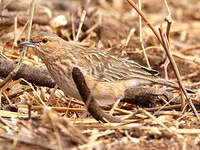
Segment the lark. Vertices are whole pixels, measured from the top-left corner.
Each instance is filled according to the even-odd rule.
[[[70,41],[66,41],[54,34],[44,32],[40,32],[29,41],[21,42],[20,45],[25,46],[31,47],[35,50],[36,54],[45,64],[52,77],[65,95],[73,97],[77,99],[81,100],[81,98],[72,77],[72,71],[73,67],[78,67],[83,74],[86,81],[87,85],[92,92],[92,94],[95,99],[101,105],[106,105],[113,104],[115,101],[124,97],[124,91],[129,88],[133,88],[137,86],[151,84],[159,84],[169,86],[178,89],[179,87],[177,83],[160,78],[157,71],[145,67],[131,60],[123,58],[119,58],[103,50],[96,48],[86,48],[79,45],[75,43]]]

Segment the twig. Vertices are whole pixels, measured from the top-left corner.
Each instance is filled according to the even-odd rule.
[[[162,44],[162,40],[159,34],[149,20],[144,14],[136,5],[132,0],[127,0],[129,3],[137,12],[143,19],[153,32],[157,38],[160,43]]]
[[[79,41],[78,40],[81,30],[82,27],[85,19],[86,13],[86,11],[84,9],[81,16],[81,18],[78,30],[75,40],[75,41]]]
[[[28,102],[27,106],[28,104],[28,119],[31,119],[32,115],[31,113],[32,107],[32,105]]]
[[[191,100],[192,99],[189,99],[188,95],[184,87],[183,86],[181,79],[180,74],[178,70],[178,68],[172,56],[172,55],[169,50],[167,44],[166,40],[162,31],[160,27],[159,29],[162,40],[163,46],[170,61],[173,67],[172,67],[176,76],[176,77],[178,81],[179,86],[184,94],[186,98],[186,99],[188,102],[193,111],[193,112],[197,118],[199,121],[200,119],[198,113]]]
[[[119,104],[121,99],[118,99],[114,104],[112,108],[109,113],[111,115],[113,115],[114,111],[117,107]]]
[[[52,102],[56,91],[58,89],[58,85],[56,84],[53,89],[48,99],[48,102],[52,104],[55,104],[55,99],[54,102]]]
[[[168,15],[166,19],[165,17],[165,21],[167,22],[167,26],[166,33],[167,37],[168,41],[167,39],[168,45],[169,48],[170,46],[170,31],[172,23],[171,12],[168,5],[167,0],[164,0],[164,2],[166,6],[168,11]],[[163,64],[160,66],[164,68],[165,79],[168,80],[168,76],[167,69],[170,62],[169,61],[169,60],[167,56],[165,61],[164,64]]]
[[[28,84],[36,95],[43,106],[47,106],[41,98],[37,91],[36,91],[32,85],[33,84],[31,84],[25,80],[24,79],[20,79],[23,81]]]
[[[129,42],[131,38],[135,32],[136,29],[135,28],[131,28],[131,29],[127,37],[125,44],[125,46],[128,46]]]
[[[14,39],[12,48],[13,50],[14,46],[17,46],[17,37],[16,39],[17,35],[17,16],[15,16],[14,19]]]
[[[28,48],[24,47],[21,53],[19,62],[16,66],[14,70],[8,75],[4,81],[0,83],[0,88],[1,88],[11,80],[17,73],[21,66],[22,62],[23,59],[26,53],[26,49]],[[30,14],[29,27],[28,25],[27,40],[31,39],[30,38],[30,35],[32,24],[33,15],[35,6],[35,0],[32,0]]]
[[[177,137],[180,136],[177,132],[172,130],[169,128],[162,122],[155,117],[145,110],[140,108],[139,110],[141,111],[149,117],[155,121],[170,133],[171,133],[177,136]]]
[[[17,41],[27,27],[29,23],[28,20],[23,27],[23,28],[18,35],[16,35],[14,43],[15,45],[15,40],[17,44]]]
[[[168,104],[169,104],[177,98],[178,97],[175,97],[173,98],[166,103],[162,106],[155,112],[154,112],[153,116],[154,115],[158,113],[162,110],[166,108]],[[179,106],[180,106],[180,105],[179,104]]]
[[[29,16],[30,17],[28,26],[27,37],[26,36],[27,39],[25,40],[30,40],[30,36],[31,32],[32,22],[34,13],[35,5],[35,0],[32,0],[30,13]]]
[[[168,49],[167,44],[167,43],[166,40],[164,40],[166,43],[164,44],[162,39],[158,32],[156,30],[149,20],[140,9],[138,9],[135,3],[131,0],[127,0],[129,3],[137,12],[143,19],[147,24],[153,32],[157,38],[159,42],[160,42],[164,49]],[[193,112],[198,119],[199,120],[200,120],[197,112],[191,100],[190,99],[189,100],[186,92],[185,90],[183,91],[185,95],[187,100],[188,100],[189,104],[193,111]],[[180,77],[179,75],[179,80],[177,77],[177,79],[180,81]],[[178,69],[172,68],[177,71],[176,69]],[[174,65],[177,67],[176,64]],[[175,75],[177,75],[176,72]],[[179,82],[177,83],[181,84]],[[171,58],[172,60],[172,57]]]
[[[166,35],[167,35],[168,42],[170,42],[170,32],[173,21],[170,15],[169,17],[165,18],[165,20],[167,23]],[[170,46],[170,43],[169,44]]]
[[[72,35],[74,41],[75,39],[75,29],[74,16],[72,12],[71,16],[71,20],[72,30]]]
[[[145,108],[143,109],[149,112],[151,112],[163,110],[170,110],[177,109],[181,108],[181,105],[179,104],[174,104],[176,105],[172,105],[163,107],[164,106],[159,107],[149,108]],[[158,113],[159,112],[155,112],[154,115],[157,115]]]
[[[171,15],[171,11],[168,5],[167,0],[164,0],[164,2],[167,8],[168,12],[168,16],[165,20],[167,23],[167,28],[166,33],[168,41],[169,42],[170,42],[170,32],[171,26],[173,21]],[[170,44],[171,43],[169,43],[169,44]]]
[[[143,36],[142,23],[142,18],[139,14],[139,30],[140,44],[143,51],[144,56],[147,64],[148,68],[151,68],[149,60],[144,46],[143,40]],[[141,11],[141,0],[138,0],[138,7]]]
[[[89,28],[88,29],[88,30],[81,35],[80,39],[84,39],[83,38],[85,39],[82,41],[89,39],[90,37],[90,33],[100,26],[102,23],[102,16],[99,12],[98,18],[98,22],[97,22]]]

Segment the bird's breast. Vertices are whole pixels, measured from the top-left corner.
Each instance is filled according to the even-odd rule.
[[[51,75],[59,87],[65,94],[78,99],[82,99],[81,98],[74,82],[72,76],[72,65],[65,61],[64,63],[58,62],[53,62],[46,64],[47,67]]]

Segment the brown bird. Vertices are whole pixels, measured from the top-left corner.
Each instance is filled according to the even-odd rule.
[[[107,52],[100,49],[94,48],[85,48],[76,44],[72,42],[66,41],[54,34],[42,32],[35,36],[29,41],[21,42],[20,45],[34,48],[35,51],[38,57],[40,57],[45,64],[51,75],[58,85],[59,87],[65,94],[80,100],[81,98],[72,77],[72,71],[73,67],[78,67],[82,72],[85,78],[86,82],[88,86],[92,92],[93,96],[97,101],[101,105],[105,105],[114,103],[115,101],[124,97],[124,91],[129,88],[142,85],[150,84],[154,83],[169,86],[177,89],[180,87],[176,83],[157,77],[158,72],[154,70],[144,67],[133,61],[126,59],[117,57],[112,55]],[[191,92],[190,90],[187,91]]]

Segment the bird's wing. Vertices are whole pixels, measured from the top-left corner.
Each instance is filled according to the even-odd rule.
[[[117,56],[112,55],[105,51],[97,49],[77,47],[77,50],[74,49],[73,53],[74,57],[78,60],[76,65],[79,67],[88,74],[90,74],[97,80],[109,81],[118,80],[123,80],[135,78],[140,77],[144,78],[145,77],[152,77],[159,73],[158,72],[154,70],[146,68],[147,67],[142,66],[135,62],[127,59],[121,58],[115,57]]]

